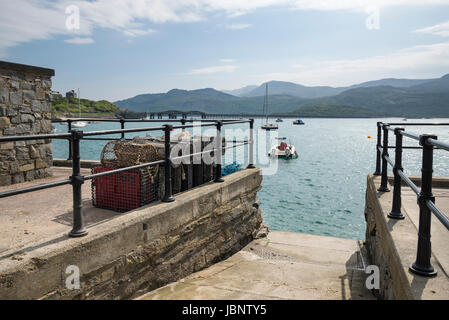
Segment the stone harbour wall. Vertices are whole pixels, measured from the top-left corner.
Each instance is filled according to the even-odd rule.
[[[174,202],[168,203],[158,202],[132,211],[89,228],[89,234],[81,238],[69,238],[65,235],[61,235],[58,240],[21,255],[21,261],[10,258],[0,263],[0,299],[130,299],[179,279],[209,266],[234,254],[251,241],[258,233],[262,220],[257,193],[261,187],[262,176],[259,168],[243,170],[224,177],[225,182],[219,183],[212,182],[184,192],[177,194]],[[77,266],[80,271],[80,288],[71,290],[66,287],[67,266]]]
[[[51,133],[51,78],[54,74],[54,70],[6,62],[0,61],[0,136],[30,135]],[[45,177],[51,174],[50,168],[52,163],[52,148],[50,140],[30,140],[0,143],[0,186],[13,184]]]

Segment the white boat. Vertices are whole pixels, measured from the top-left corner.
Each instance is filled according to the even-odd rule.
[[[291,143],[287,143],[283,141],[278,145],[278,144],[273,145],[270,149],[268,156],[274,158],[290,159],[294,159],[298,158],[298,154],[295,147]],[[285,138],[280,139],[285,140]]]
[[[265,124],[261,126],[261,129],[268,130],[276,130],[278,129],[278,125],[274,123],[268,123],[268,84],[266,84],[266,91],[265,95],[263,109],[264,107],[264,113],[266,117],[266,122]]]
[[[76,121],[72,123],[71,126],[77,128],[82,128],[87,126],[87,123],[82,121]]]

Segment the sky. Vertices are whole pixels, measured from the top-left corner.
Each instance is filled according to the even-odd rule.
[[[80,1],[52,0],[0,0],[0,60],[33,65],[55,69],[53,89],[62,93],[79,87],[82,98],[114,101],[129,98],[139,94],[165,92],[174,88],[185,89],[214,88],[220,90],[236,89],[248,85],[259,85],[269,80],[289,81],[309,86],[325,85],[342,86],[384,78],[437,78],[449,73],[449,0],[195,0],[102,0]]]

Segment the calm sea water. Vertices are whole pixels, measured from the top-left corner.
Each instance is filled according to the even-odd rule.
[[[260,130],[261,120],[256,120],[256,138],[258,142],[256,150],[256,164],[264,169],[263,187],[259,194],[264,222],[270,229],[356,239],[364,239],[365,228],[364,215],[364,201],[367,175],[375,170],[375,149],[377,133],[376,121],[393,122],[403,122],[399,119],[304,119],[306,124],[302,126],[295,126],[290,119],[278,124],[280,129],[274,134],[287,137],[298,150],[299,158],[294,160],[269,160],[266,155],[268,147],[277,141],[272,137],[266,135],[266,131]],[[408,174],[420,175],[421,150],[404,150],[403,159],[404,170]],[[83,159],[98,160],[105,142],[93,141],[82,141],[81,150]],[[435,175],[449,176],[449,152],[440,150],[435,152],[434,167]],[[431,132],[437,134],[440,140],[449,142],[449,127],[410,127],[406,131],[417,133]],[[55,140],[53,144],[54,158],[67,158],[67,141]],[[89,131],[120,128],[117,123],[89,124],[85,131]],[[246,129],[248,125],[233,125],[225,128],[224,135],[231,139],[234,134],[233,129]],[[244,148],[239,148],[235,156],[242,163],[247,163],[247,155]],[[449,122],[449,119],[424,119],[420,120],[409,120],[404,123],[419,122]],[[126,128],[156,126],[160,124],[129,123]],[[234,161],[234,155],[229,150],[223,160],[225,164]],[[417,142],[404,137],[404,145],[417,146]],[[66,132],[67,126],[56,124],[58,132]],[[394,145],[394,134],[390,133],[390,140]],[[209,129],[205,134],[214,134],[214,129]],[[394,150],[389,154],[394,160]],[[126,136],[131,137],[140,134],[136,133]]]

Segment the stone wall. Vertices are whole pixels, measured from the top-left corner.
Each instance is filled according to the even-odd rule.
[[[54,70],[11,63],[0,61],[0,136],[7,136],[41,134],[51,133],[51,104],[50,100],[51,84],[51,78],[54,74]],[[23,182],[45,177],[51,175],[50,168],[52,161],[52,149],[50,140],[30,140],[0,143],[0,186]]]
[[[224,177],[224,183],[211,183],[177,194],[174,202],[168,203],[157,202],[124,214],[106,222],[91,227],[87,236],[80,238],[69,238],[65,235],[55,235],[55,240],[20,254],[20,259],[10,257],[0,262],[0,299],[129,299],[182,278],[230,256],[242,248],[254,238],[258,231],[262,221],[257,193],[261,186],[262,177],[260,168],[243,170]],[[67,277],[66,268],[71,265],[79,267],[81,279],[80,290],[67,290],[65,282]]]

